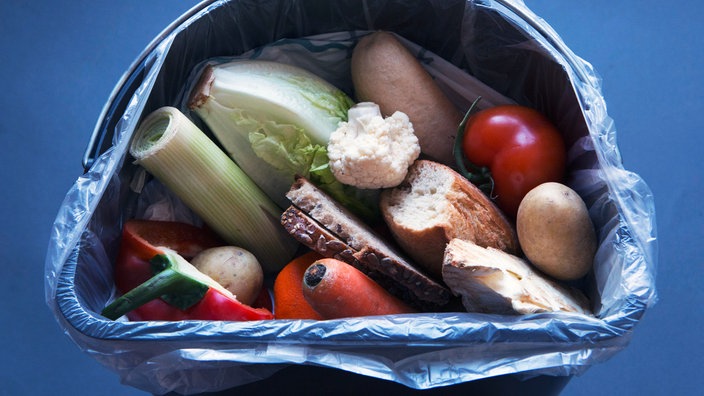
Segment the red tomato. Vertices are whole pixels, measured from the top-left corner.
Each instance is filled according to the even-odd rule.
[[[518,207],[524,196],[533,188],[545,182],[562,180],[565,173],[566,153],[563,139],[556,127],[542,114],[532,108],[516,105],[504,105],[486,109],[470,116],[464,128],[462,147],[464,155],[474,165],[489,168],[493,182],[492,197],[495,197],[497,205],[510,217],[515,219]]]

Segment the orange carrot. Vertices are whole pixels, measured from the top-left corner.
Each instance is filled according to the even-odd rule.
[[[306,269],[316,260],[323,258],[323,256],[313,251],[307,253],[295,258],[284,267],[279,273],[275,279],[273,288],[275,312],[275,319],[310,319],[321,320],[322,318],[309,304],[303,296],[302,285],[303,276]]]
[[[303,278],[303,295],[310,305],[326,319],[333,319],[349,317],[410,313],[417,312],[395,297],[363,273],[352,266],[339,260],[330,258],[325,258],[315,261],[306,271]]]

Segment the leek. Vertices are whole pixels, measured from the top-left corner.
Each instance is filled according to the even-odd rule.
[[[248,250],[254,254],[267,272],[277,272],[293,257],[296,245],[280,225],[281,209],[207,136],[189,119],[177,109],[167,106],[154,111],[140,124],[130,148],[130,153],[140,165],[174,193],[228,243]]]
[[[273,200],[283,208],[288,206],[285,196],[296,176],[304,176],[349,209],[366,218],[372,218],[376,212],[376,194],[371,191],[361,191],[341,183],[333,176],[328,164],[327,146],[330,134],[336,130],[340,121],[347,121],[347,111],[355,103],[345,93],[321,78],[301,68],[282,63],[258,60],[237,60],[226,63],[207,66],[203,71],[199,82],[191,93],[189,106],[205,123],[230,156],[262,189]]]

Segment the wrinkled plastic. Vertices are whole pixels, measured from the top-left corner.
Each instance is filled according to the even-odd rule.
[[[608,116],[597,73],[566,47],[556,32],[518,1],[334,1],[206,1],[164,32],[143,55],[129,77],[139,79],[124,95],[125,109],[114,115],[109,105],[103,119],[119,120],[105,132],[112,143],[68,192],[53,226],[46,259],[45,298],[61,327],[80,349],[119,374],[123,383],[154,393],[218,391],[268,377],[286,365],[319,365],[398,382],[412,388],[432,388],[507,374],[565,376],[580,374],[592,365],[607,360],[628,344],[633,329],[649,306],[655,303],[656,234],[653,196],[641,177],[622,168],[613,120]],[[419,57],[460,108],[472,101],[456,82],[458,69],[464,70],[518,103],[534,106],[550,117],[564,133],[569,146],[569,184],[585,199],[600,239],[593,272],[582,285],[593,303],[594,317],[561,313],[510,316],[458,313],[403,315],[392,317],[358,318],[322,322],[281,320],[262,322],[130,322],[105,320],[99,313],[113,295],[112,267],[124,218],[160,213],[197,222],[173,197],[149,184],[127,154],[128,143],[141,117],[164,104],[180,104],[198,64],[215,56],[243,55],[275,58],[282,61],[314,60],[305,64],[344,90],[351,92],[346,63],[350,47],[361,34],[378,29],[394,31],[416,47]]]

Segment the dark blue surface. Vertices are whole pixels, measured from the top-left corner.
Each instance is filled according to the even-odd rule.
[[[0,3],[0,69],[0,130],[2,197],[0,307],[3,316],[0,337],[5,369],[0,370],[0,395],[31,395],[58,394],[114,395],[145,394],[120,384],[117,376],[80,351],[61,331],[44,301],[44,259],[50,228],[63,197],[82,169],[80,160],[104,104],[127,67],[166,26],[198,2],[194,1],[74,1],[70,2],[6,0]],[[702,245],[704,214],[700,201],[704,193],[703,141],[704,89],[701,18],[704,8],[701,2],[623,1],[594,0],[589,2],[526,0],[526,4],[551,25],[577,55],[590,62],[603,79],[603,90],[610,116],[615,119],[619,146],[626,168],[642,175],[655,194],[659,242],[658,291],[660,300],[636,327],[630,346],[610,360],[596,365],[567,385],[563,395],[693,395],[704,389],[704,377],[699,373],[704,364],[704,338],[700,335],[704,322],[704,251]]]

